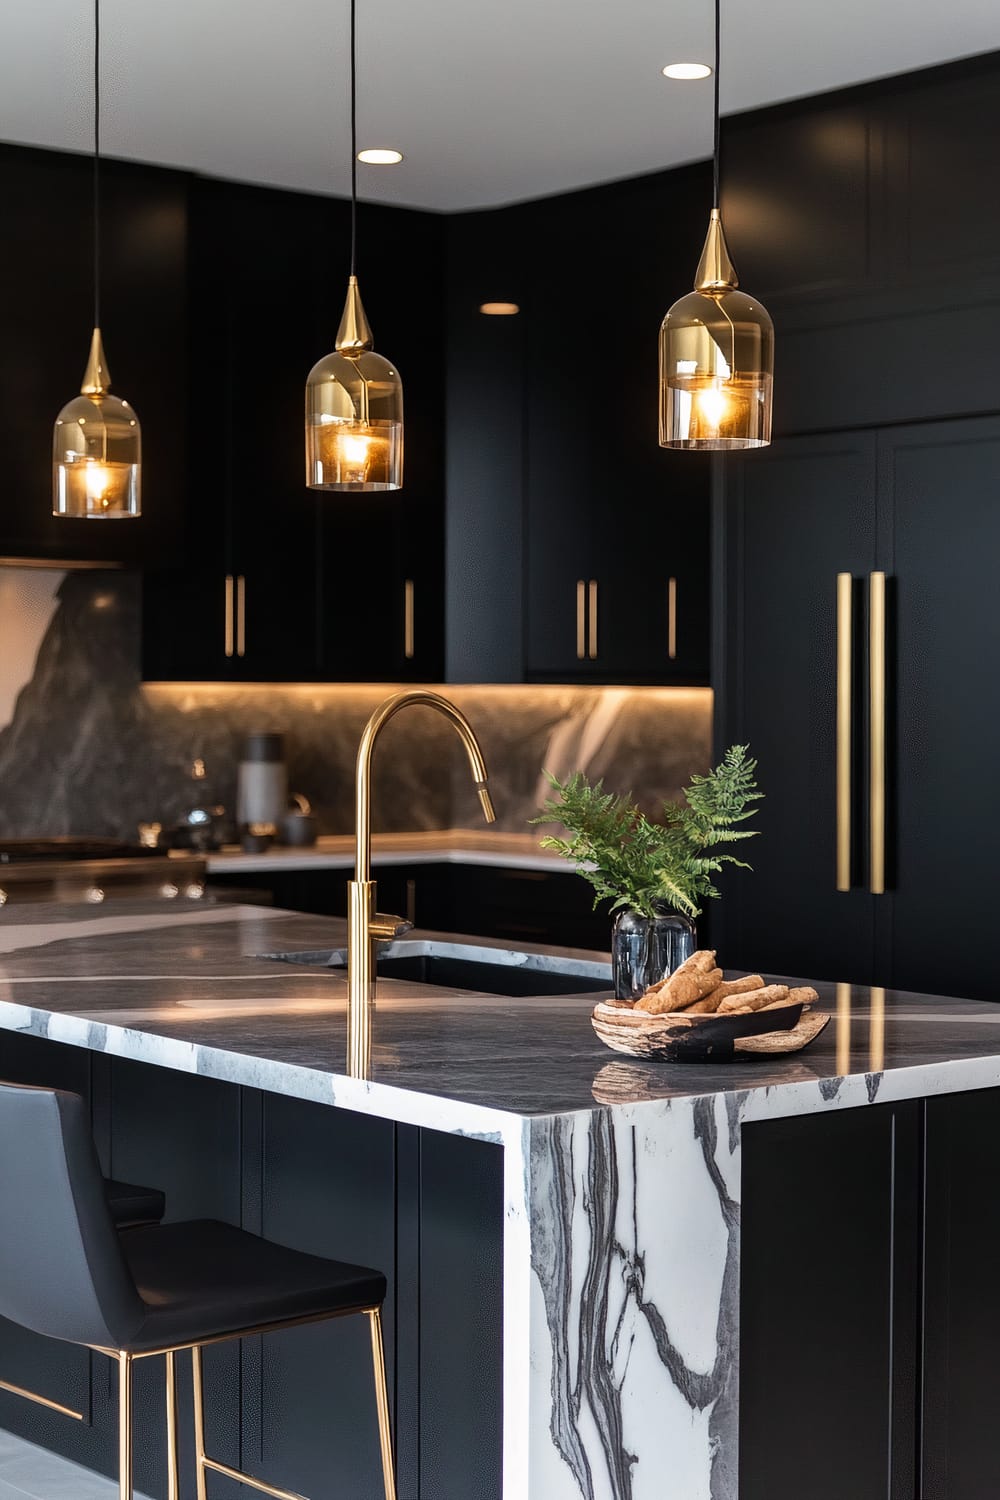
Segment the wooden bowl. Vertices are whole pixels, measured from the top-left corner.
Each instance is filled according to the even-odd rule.
[[[745,1014],[687,1014],[680,1012],[656,1015],[638,1010],[624,1002],[600,1002],[594,1009],[591,1022],[598,1037],[611,1049],[633,1057],[674,1062],[717,1062],[760,1053],[771,1056],[798,1051],[820,1034],[830,1016],[812,1013],[799,1002]]]

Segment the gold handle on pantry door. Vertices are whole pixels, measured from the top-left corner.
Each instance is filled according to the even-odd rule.
[[[667,634],[667,652],[669,660],[675,660],[677,655],[677,577],[669,577],[668,582],[668,611]]]
[[[229,574],[225,576],[224,587],[224,653],[227,658],[232,658],[234,654],[234,580],[233,575]]]
[[[586,634],[585,623],[586,589],[585,580],[577,580],[576,652],[578,661],[586,658]]]
[[[852,786],[851,764],[853,665],[853,579],[851,573],[838,573],[837,579],[836,631],[837,635],[836,698],[836,890],[847,893],[851,887],[851,808]]]
[[[245,657],[246,645],[246,581],[244,575],[238,575],[236,581],[236,655],[241,658]]]
[[[406,660],[412,660],[415,654],[415,599],[414,580],[406,579],[404,583],[404,655]]]
[[[596,660],[598,653],[598,580],[591,579],[589,583],[589,623],[588,654],[589,660]]]
[[[885,572],[875,571],[869,577],[870,663],[870,888],[871,894],[880,895],[885,893],[886,838],[886,578]]]

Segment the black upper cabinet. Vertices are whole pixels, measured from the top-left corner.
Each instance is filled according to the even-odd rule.
[[[873,273],[872,219],[879,203],[881,135],[870,120],[871,106],[855,100],[838,105],[811,104],[762,112],[725,122],[722,207],[729,246],[742,286],[763,299],[841,292],[865,287]]]
[[[461,216],[450,225],[449,460],[449,676],[474,676],[473,641],[482,654],[488,680],[686,683],[707,681],[709,465],[704,456],[668,453],[658,447],[658,327],[668,306],[690,286],[708,219],[710,184],[707,168],[699,167],[532,203],[500,213]],[[522,310],[516,319],[485,318],[477,309],[486,300],[515,300]],[[631,257],[628,246],[641,241],[642,253]]]
[[[708,456],[664,451],[658,444],[658,328],[668,307],[690,287],[707,223],[710,191],[708,171],[702,166],[539,203],[534,207],[526,369],[527,425],[527,675],[530,680],[591,680],[599,682],[705,682],[708,674],[708,556],[710,464]],[[632,257],[628,246],[638,242],[643,252]]]
[[[93,325],[92,254],[92,163],[88,157],[0,145],[5,227],[0,246],[0,279],[7,290],[0,369],[5,396],[5,487],[0,512],[0,551],[10,557],[141,564],[175,554],[179,543],[178,521],[186,476],[186,325],[187,179],[184,174],[106,160],[101,169],[102,262],[102,325],[114,392],[132,404],[143,427],[142,516],[112,524],[52,517],[51,433],[58,411],[79,392]]]
[[[310,367],[333,347],[346,290],[349,207],[343,201],[199,179],[192,183],[191,476],[185,516],[188,565],[145,580],[144,674],[147,678],[264,681],[350,681],[440,677],[442,668],[443,355],[426,336],[426,327],[440,325],[440,225],[433,215],[360,207],[362,289],[378,347],[397,363],[403,377],[406,421],[404,487],[398,494],[372,496],[311,492],[304,479],[303,394]]]

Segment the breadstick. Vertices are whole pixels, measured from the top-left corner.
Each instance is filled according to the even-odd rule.
[[[667,986],[657,992],[643,996],[636,1006],[654,1014],[662,1014],[681,1010],[714,990],[721,981],[722,969],[706,971],[694,969],[683,975],[678,971]]]
[[[755,990],[751,992],[732,996],[729,1000],[723,1000],[719,1007],[719,1015],[747,1010],[754,1011],[770,1007],[774,1003],[788,1001],[789,989],[787,985],[773,984]]]
[[[730,980],[724,980],[710,998],[718,996],[719,1002],[733,995],[743,994],[765,988],[765,982],[762,976],[758,974],[751,974],[741,978]]]
[[[643,1001],[662,993],[673,981],[690,974],[713,969],[715,965],[715,953],[708,950],[697,950],[671,974],[649,986],[644,995],[636,1004],[650,1012],[667,1011],[678,1008],[672,1005],[655,1005],[651,1003],[644,1005]],[[698,995],[692,995],[691,999],[697,999]]]

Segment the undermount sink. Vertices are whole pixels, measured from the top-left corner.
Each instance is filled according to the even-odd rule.
[[[502,996],[561,995],[607,992],[611,987],[611,965],[594,960],[559,957],[435,940],[404,940],[378,945],[377,976],[407,980],[443,989],[468,991]],[[346,971],[347,948],[331,950],[312,950],[265,954],[261,957],[281,962]]]

